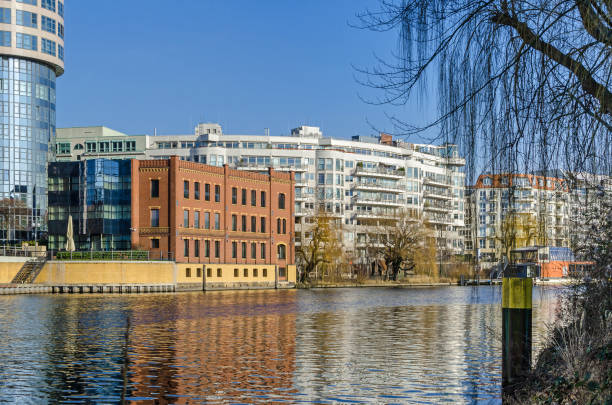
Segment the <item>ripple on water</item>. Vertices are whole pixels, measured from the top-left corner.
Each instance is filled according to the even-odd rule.
[[[500,292],[498,287],[473,288],[381,289],[345,289],[321,291],[252,291],[121,296],[0,296],[0,374],[0,402],[52,402],[75,403],[108,402],[224,402],[385,403],[498,402],[500,389],[500,317]],[[535,289],[534,338],[537,345],[544,333],[543,323],[552,320],[558,300],[558,289]]]

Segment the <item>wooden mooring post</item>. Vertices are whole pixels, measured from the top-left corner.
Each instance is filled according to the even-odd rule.
[[[502,335],[503,339],[502,348],[502,391],[504,395],[511,394],[525,379],[530,369],[531,363],[532,341],[532,291],[533,281],[531,277],[527,277],[528,271],[518,266],[508,277],[504,277],[502,281]]]

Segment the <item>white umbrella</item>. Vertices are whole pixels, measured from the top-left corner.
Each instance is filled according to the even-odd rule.
[[[71,252],[75,251],[75,244],[73,238],[73,226],[72,217],[73,216],[69,215],[68,220],[67,232],[66,236],[67,240],[66,241],[65,250]]]

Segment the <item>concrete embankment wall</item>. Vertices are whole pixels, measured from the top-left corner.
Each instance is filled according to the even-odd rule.
[[[151,285],[160,284],[176,284],[176,265],[172,262],[145,262],[123,261],[110,262],[84,261],[49,261],[45,265],[33,283],[38,284],[60,285],[81,284],[147,284]]]
[[[0,284],[6,284],[10,283],[25,263],[29,258],[12,257],[0,256]]]

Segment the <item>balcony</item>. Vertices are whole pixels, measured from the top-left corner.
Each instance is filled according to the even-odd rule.
[[[384,184],[365,182],[353,182],[353,188],[357,190],[361,190],[376,191],[384,192],[401,193],[403,189],[400,184],[391,185],[389,184]]]
[[[359,205],[376,205],[394,207],[400,207],[406,204],[404,198],[399,198],[390,200],[390,199],[377,198],[365,197],[361,197],[355,194],[352,198],[352,203]]]
[[[430,198],[444,200],[449,200],[453,198],[452,194],[449,192],[437,192],[429,190],[424,190],[422,195],[426,198]]]
[[[394,179],[400,179],[405,177],[405,169],[394,169],[382,167],[371,168],[357,167],[354,171],[354,176],[363,176],[383,178]]]
[[[439,187],[451,188],[452,186],[451,184],[439,181],[433,177],[429,176],[425,176],[423,179],[423,183]]]
[[[355,220],[356,219],[393,219],[395,216],[391,213],[377,212],[357,211],[354,215]]]
[[[424,211],[441,212],[445,213],[449,212],[452,208],[451,205],[446,203],[434,201],[426,201],[424,204]]]

